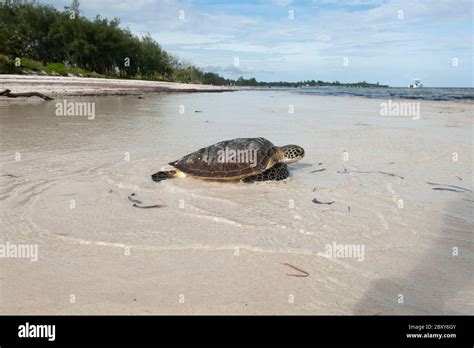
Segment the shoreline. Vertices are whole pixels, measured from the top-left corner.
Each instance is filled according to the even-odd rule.
[[[38,92],[54,99],[65,97],[91,97],[114,96],[138,96],[142,94],[163,93],[217,93],[241,91],[270,91],[283,92],[297,90],[299,88],[277,87],[227,86],[220,86],[157,81],[98,78],[56,76],[0,74],[0,92],[7,89],[14,93],[21,93]],[[407,98],[396,96],[389,97],[362,95],[350,95],[344,94],[338,95],[312,94],[310,95],[322,97],[345,97],[381,100],[396,100],[402,102],[414,102],[429,101],[473,105],[473,101],[469,99],[441,99]],[[36,98],[19,97],[13,98],[0,95],[0,101],[16,101],[36,100]]]
[[[181,92],[194,93],[204,92],[209,93],[216,93],[236,91],[238,89],[221,86],[204,85],[157,81],[113,79],[75,77],[53,76],[22,75],[0,75],[0,90],[9,89],[13,93],[37,92],[55,97],[68,96],[105,96],[138,95],[146,93],[153,93],[162,92],[177,93]]]

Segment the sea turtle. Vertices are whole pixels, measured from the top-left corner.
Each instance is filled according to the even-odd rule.
[[[219,180],[240,180],[247,182],[274,180],[285,180],[289,175],[287,164],[293,163],[304,157],[304,149],[296,145],[287,145],[280,147],[274,145],[267,139],[260,137],[258,138],[240,138],[223,141],[191,153],[169,164],[176,168],[176,170],[160,171],[152,175],[152,179],[157,182],[170,178],[190,176],[202,179]]]

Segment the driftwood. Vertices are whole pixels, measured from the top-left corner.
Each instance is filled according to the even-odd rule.
[[[45,100],[54,100],[54,99],[41,93],[37,92],[17,93],[10,93],[12,92],[8,89],[3,90],[5,91],[0,91],[0,96],[5,96],[10,98],[25,97],[31,97],[36,96]]]
[[[133,198],[129,196],[128,197],[129,201],[133,202],[134,203],[142,204],[143,202],[139,200]]]
[[[452,189],[448,188],[444,188],[436,187],[432,189],[435,190],[446,191],[459,192],[465,192],[467,191]]]
[[[145,209],[154,208],[162,208],[167,206],[165,205],[158,204],[152,205],[146,205],[148,206],[138,205],[139,204],[143,204],[143,202],[134,198],[130,197],[132,196],[134,197],[136,196],[135,193],[132,193],[132,194],[128,196],[129,201],[134,202],[133,207]]]
[[[335,201],[323,202],[320,201],[315,198],[311,201],[314,203],[319,204],[327,204],[329,205],[335,203]]]
[[[159,205],[161,204],[146,206],[140,206],[136,204],[133,204],[133,207],[146,209],[151,208],[162,208],[167,206],[165,205]]]
[[[11,174],[4,174],[0,176],[5,177],[18,178],[18,176]]]
[[[290,267],[299,272],[304,273],[302,274],[287,274],[288,276],[299,277],[308,277],[309,275],[309,273],[292,265],[288,263],[281,263],[284,265]]]
[[[456,192],[473,192],[469,189],[453,185],[440,184],[431,182],[426,182],[427,184],[435,186],[443,186],[448,187],[460,190],[462,190],[463,191],[458,191],[456,190]],[[448,189],[438,188],[434,188],[432,189],[441,190],[446,190]],[[453,191],[455,190],[450,190]]]

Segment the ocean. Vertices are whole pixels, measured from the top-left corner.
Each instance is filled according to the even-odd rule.
[[[416,99],[440,101],[459,100],[474,100],[474,88],[415,88],[417,89],[409,88],[394,87],[384,88],[366,88],[344,87],[303,87],[299,88],[272,88],[267,90],[279,90],[293,93],[314,95],[329,96],[356,96],[373,98],[394,99]]]

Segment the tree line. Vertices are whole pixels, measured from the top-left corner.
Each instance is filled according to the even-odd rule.
[[[236,80],[232,80],[231,82],[233,85],[240,86],[269,87],[294,87],[292,88],[301,87],[363,87],[390,87],[387,85],[382,85],[378,82],[374,84],[365,81],[353,83],[342,83],[338,81],[331,82],[327,82],[320,80],[317,81],[313,80],[309,80],[293,82],[283,81],[274,81],[270,82],[258,81],[255,78],[245,79],[241,77]]]
[[[12,58],[20,57],[40,62],[45,66],[58,63],[96,73],[100,75],[130,78],[213,84],[229,84],[228,80],[214,73],[206,73],[194,66],[186,64],[167,52],[149,35],[140,38],[126,29],[120,28],[120,21],[117,17],[111,20],[97,15],[92,21],[80,15],[79,2],[75,0],[61,12],[50,5],[18,0],[7,0],[0,4],[0,53]]]

